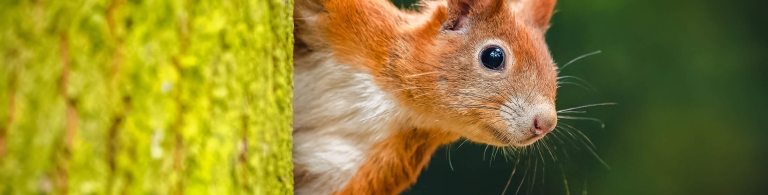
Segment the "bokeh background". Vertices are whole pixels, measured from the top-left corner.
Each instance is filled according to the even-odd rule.
[[[578,1],[559,1],[546,38],[556,63],[562,65],[578,56],[599,50],[603,53],[576,61],[560,73],[584,79],[587,84],[574,79],[570,80],[581,85],[563,85],[558,92],[558,110],[592,103],[617,102],[615,106],[602,106],[584,109],[588,113],[568,115],[600,118],[606,126],[590,121],[559,120],[582,131],[595,144],[594,155],[588,148],[589,143],[574,130],[564,127],[544,141],[549,147],[539,146],[541,153],[535,148],[526,154],[504,158],[503,154],[483,145],[459,142],[438,151],[413,188],[403,194],[502,194],[509,181],[505,194],[555,194],[648,195],[768,194],[768,157],[768,132],[765,127],[768,96],[768,11],[768,1],[733,1],[659,0],[637,1],[582,0]],[[396,0],[394,4],[408,6],[414,2],[409,0]],[[509,179],[513,169],[516,175]]]

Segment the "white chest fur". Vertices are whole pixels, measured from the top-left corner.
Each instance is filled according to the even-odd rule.
[[[343,188],[365,160],[367,152],[371,145],[383,139],[390,134],[389,125],[404,118],[395,100],[375,84],[371,75],[353,69],[345,65],[335,63],[331,57],[316,53],[296,60],[294,79],[294,109],[293,160],[295,167],[296,194],[330,194],[334,191]]]

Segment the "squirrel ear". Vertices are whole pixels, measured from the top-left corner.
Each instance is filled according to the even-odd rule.
[[[450,30],[454,31],[463,29],[469,21],[469,17],[478,16],[487,13],[494,12],[499,8],[504,0],[448,0],[448,17],[447,21],[443,24],[442,29],[446,30]]]
[[[546,29],[549,28],[549,22],[553,13],[554,8],[557,0],[528,0],[526,8],[530,15],[533,24],[542,29]]]

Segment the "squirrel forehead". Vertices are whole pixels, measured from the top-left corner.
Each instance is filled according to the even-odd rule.
[[[538,39],[543,37],[544,32],[526,20],[515,16],[515,14],[511,11],[503,11],[488,18],[478,19],[474,21],[469,32],[470,37],[474,37],[476,42],[481,42],[487,39],[498,39],[509,43],[511,47],[515,47],[514,43],[530,41],[536,41],[543,42],[543,39]]]
[[[544,37],[543,32],[536,28],[533,28],[522,23],[518,23],[513,21],[510,21],[503,24],[495,25],[479,25],[471,26],[475,29],[470,30],[463,38],[467,48],[466,52],[478,53],[488,46],[495,45],[499,46],[504,49],[508,55],[525,61],[546,63],[552,65],[552,61]]]

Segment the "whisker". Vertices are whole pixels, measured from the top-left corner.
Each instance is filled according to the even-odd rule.
[[[573,140],[574,139],[577,139],[573,134],[562,127],[559,126],[554,129],[556,130],[563,130],[561,131],[555,131],[553,132],[559,133],[570,142],[573,147],[574,148],[578,151],[582,151],[578,148],[580,147],[574,143]],[[567,139],[568,137],[564,134],[567,133],[573,138],[573,139]],[[564,130],[565,132],[565,133],[563,132]]]
[[[512,103],[517,105],[518,107],[523,108],[517,103],[517,99],[511,94],[503,93],[498,93],[502,98],[508,102],[512,102]],[[512,88],[512,92],[514,93],[518,93],[518,92],[514,85],[507,79],[501,79],[504,81]],[[499,86],[501,85],[492,85],[496,91],[502,91],[504,90],[499,90]],[[507,107],[513,110],[515,110],[510,107]]]
[[[606,103],[601,103],[585,105],[581,106],[574,107],[560,110],[557,111],[557,113],[560,113],[564,111],[569,111],[583,108],[599,106],[616,105],[617,105],[617,103],[611,102],[604,102]]]
[[[562,166],[563,165],[559,165],[563,178],[564,186],[566,191],[566,195],[570,195],[569,184],[568,186],[567,178],[564,172],[564,170]]]
[[[508,163],[509,162],[509,158],[508,151],[504,148],[506,147],[500,147],[500,149],[502,157],[505,161],[506,162]]]
[[[559,134],[554,134],[553,132],[552,136],[559,141],[560,144],[565,144],[565,142],[557,136]],[[558,130],[557,129],[556,127],[555,130],[552,131]]]
[[[544,159],[544,155],[542,154],[542,150],[541,148],[542,142],[538,142],[538,141],[534,144],[536,145],[536,149],[538,153],[539,158],[542,160],[542,164],[545,164]]]
[[[444,129],[439,132],[429,137],[426,141],[428,141],[440,134],[446,132],[448,132]]]
[[[561,80],[572,78],[575,79],[582,81],[584,81],[584,80],[575,76],[565,75],[561,76],[558,76],[557,79],[558,81]]]
[[[527,193],[525,194],[531,194],[531,190],[532,192],[534,185],[535,187],[536,176],[538,171],[537,170],[539,162],[538,160],[535,160],[534,167],[533,175],[532,178],[529,183],[531,184],[528,187]]]
[[[479,105],[461,104],[449,104],[445,105],[439,104],[417,104],[417,106],[448,106],[452,108],[469,108],[488,109],[503,112],[513,116],[518,116],[521,114],[517,113],[512,113],[508,111],[498,108],[477,104]],[[516,112],[516,110],[504,104],[499,103],[497,102],[493,102],[499,104],[503,107],[505,107],[509,108],[514,112]]]
[[[516,110],[512,108],[502,102],[486,98],[487,97],[478,96],[477,94],[469,93],[459,92],[459,94],[463,95],[467,95],[478,98],[482,99],[486,101],[498,104],[502,106],[502,107],[506,107],[513,111]],[[503,95],[500,96],[504,97]],[[506,100],[509,101],[511,100]],[[519,117],[519,114],[518,115]]]
[[[588,90],[595,91],[595,89],[590,86],[585,86],[578,83],[572,82],[562,81],[558,81],[557,83],[559,88],[560,86],[561,88],[562,84],[568,84],[577,86],[583,88],[583,89]]]
[[[575,58],[567,63],[561,67],[559,68],[558,72],[565,68],[566,67],[571,64],[578,60],[582,59],[586,57],[598,54],[602,52],[601,50],[598,50],[593,52],[585,54],[584,54]]]
[[[559,119],[576,120],[584,120],[593,121],[599,123],[601,126],[601,128],[605,128],[605,124],[600,120],[595,118],[587,117],[582,117],[566,116],[558,115],[557,118]]]
[[[445,106],[450,106],[453,108],[469,108],[486,109],[493,110],[503,112],[512,115],[516,115],[514,114],[504,110],[492,107],[481,105],[470,105],[454,104],[450,104]]]
[[[563,124],[571,128],[571,130],[574,130],[581,135],[584,139],[579,139],[580,142],[585,145],[591,154],[602,164],[608,169],[610,170],[611,169],[609,165],[606,163],[605,163],[603,159],[599,157],[599,155],[591,148],[596,148],[596,147],[591,141],[588,137],[587,137],[579,130],[569,125],[565,124]],[[588,147],[590,146],[586,143],[589,142],[589,144],[593,147]],[[587,142],[584,142],[584,140],[587,140]]]
[[[533,91],[536,91],[533,89],[537,89],[538,87],[539,81],[537,78],[535,81],[534,79],[534,83],[532,88],[530,88],[529,92],[526,98],[524,99],[527,101],[531,100],[530,99],[533,95]]]
[[[560,81],[564,81],[568,79],[574,79],[583,83],[590,89],[594,91],[596,90],[590,83],[585,80],[575,76],[570,76],[567,75],[563,76],[557,77],[558,84],[562,82]],[[573,84],[575,84],[580,86],[582,86],[577,83],[574,82]]]
[[[543,145],[546,150],[547,148],[547,150],[549,153],[551,157],[554,162],[557,162],[557,158],[555,156],[552,152],[552,151],[546,143],[547,137],[543,137],[545,138],[541,140],[543,142],[542,146]]]
[[[507,183],[506,184],[504,189],[501,194],[502,195],[504,195],[506,192],[516,171],[517,166],[519,163],[519,158],[518,158],[515,163],[515,165],[512,172],[511,173]]]
[[[561,112],[557,112],[560,113],[570,113],[579,114],[588,113],[585,111],[563,111]]]
[[[527,165],[528,165],[525,172],[524,171],[523,179],[519,185],[515,193],[515,195],[517,195],[526,178],[528,171],[530,167],[529,164],[530,166],[530,159],[532,158],[529,158]]]
[[[519,103],[517,98],[510,98],[507,97],[503,95],[501,96],[508,101],[512,102],[514,103],[513,104],[517,105],[520,110],[524,110],[522,106]],[[519,91],[515,88],[515,85],[511,83],[508,79],[502,79],[512,88],[512,92],[516,93],[516,95]],[[513,101],[512,99],[513,99],[515,100]]]
[[[392,92],[404,91],[406,90],[421,89],[429,89],[432,87],[420,86],[415,86],[413,87],[408,87],[400,89],[393,90]]]
[[[585,176],[584,181],[582,194],[585,195],[587,195],[587,183],[588,179],[587,181],[587,176]]]
[[[458,151],[459,147],[460,149],[462,145],[468,141],[468,139],[466,139],[460,144],[459,145],[457,148]]]
[[[492,163],[495,159],[496,153],[498,152],[499,148],[500,147],[494,146],[494,150],[491,156],[491,160],[489,164],[489,167],[492,166]]]
[[[447,154],[449,162],[450,169],[453,171],[454,171],[454,169],[452,165],[451,156],[451,151],[452,145],[449,145],[448,147]]]
[[[416,74],[405,76],[405,78],[409,78],[421,76],[426,75],[438,73],[441,73],[438,71],[432,71],[434,72],[429,72]]]
[[[567,127],[571,129],[569,130],[574,130],[581,135],[581,137],[585,139],[589,144],[590,147],[591,145],[591,148],[596,148],[596,147],[590,139],[579,130],[576,128],[568,124],[564,123],[561,124]]]

